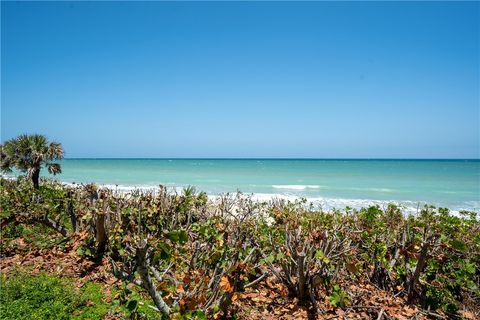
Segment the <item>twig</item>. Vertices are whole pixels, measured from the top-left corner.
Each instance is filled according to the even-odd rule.
[[[258,283],[264,279],[268,274],[269,273],[265,273],[263,274],[259,277],[253,281],[244,286],[246,288],[250,287]]]
[[[41,219],[40,222],[52,228],[56,231],[63,235],[65,237],[67,237],[69,234],[68,230],[57,222],[45,216],[44,219]]]
[[[419,309],[420,312],[427,316],[429,316],[439,319],[446,319],[448,318],[437,313],[421,309]]]
[[[378,306],[351,306],[348,308],[357,309],[377,309],[380,307]]]
[[[378,314],[377,320],[381,320],[383,316],[384,310],[383,308],[382,308],[379,313],[379,316]]]

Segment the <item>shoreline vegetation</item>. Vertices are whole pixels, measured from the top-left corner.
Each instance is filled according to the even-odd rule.
[[[213,203],[206,194],[189,187],[178,193],[161,186],[156,193],[138,190],[120,194],[94,184],[70,186],[44,178],[37,188],[26,178],[1,179],[1,266],[0,319],[26,319],[34,312],[40,318],[55,318],[55,312],[65,318],[140,319],[144,318],[185,319],[299,319],[303,318],[396,319],[457,318],[474,319],[480,317],[480,223],[477,213],[464,211],[452,216],[448,209],[425,206],[415,215],[407,214],[393,204],[385,208],[374,206],[368,208],[322,211],[302,201],[271,200],[260,202],[241,194],[225,194]],[[48,295],[37,288],[58,288]]]
[[[416,216],[425,205],[441,208],[448,208],[450,213],[454,215],[458,215],[463,211],[480,213],[478,209],[478,204],[471,204],[455,205],[453,207],[432,202],[416,200],[380,199],[358,198],[347,198],[307,196],[288,193],[266,193],[244,192],[238,189],[236,192],[229,191],[218,193],[206,193],[209,200],[216,201],[221,198],[223,194],[239,193],[257,202],[269,202],[273,200],[281,201],[302,202],[318,211],[324,211],[339,210],[341,211],[366,208],[372,206],[378,206],[384,210],[390,205],[395,205],[406,215],[412,214]],[[126,194],[134,192],[158,192],[165,187],[172,192],[181,193],[183,189],[190,187],[190,185],[185,185],[177,186],[170,184],[127,185],[110,183],[104,183],[90,182],[95,184],[99,188],[109,189],[118,194]],[[282,190],[290,190],[319,189],[320,187],[316,185],[272,185],[275,189]],[[55,179],[51,180],[68,187],[84,186],[90,184],[82,182],[68,182]],[[17,179],[17,175],[10,174],[8,175],[0,173],[0,179],[11,180]],[[51,177],[45,177],[47,180]]]

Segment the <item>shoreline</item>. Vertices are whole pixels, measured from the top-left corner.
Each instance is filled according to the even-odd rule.
[[[424,201],[400,200],[391,199],[391,200],[348,198],[322,197],[307,197],[290,194],[274,193],[259,193],[243,192],[241,189],[236,191],[216,193],[205,192],[210,200],[215,201],[225,194],[241,194],[257,202],[270,202],[276,200],[281,200],[293,202],[297,201],[306,200],[306,204],[325,211],[338,210],[346,211],[346,208],[355,209],[359,209],[377,205],[384,210],[390,203],[400,207],[405,214],[416,214],[426,205],[433,205],[438,208],[448,208],[451,214],[455,215],[459,215],[461,211],[468,211],[480,214],[480,201],[477,203],[472,203],[470,207],[456,207],[440,206],[430,202]],[[92,182],[101,188],[105,188],[125,194],[136,190],[150,192],[155,192],[159,190],[159,185],[137,185],[129,186],[127,185],[103,184]],[[186,186],[178,186],[164,185],[169,192],[174,192],[181,193]],[[72,186],[86,184],[71,183],[56,181],[62,184]],[[193,185],[189,185],[199,192],[205,191]]]
[[[306,197],[292,194],[276,193],[260,193],[244,192],[238,190],[233,192],[223,192],[217,193],[205,192],[210,200],[216,202],[222,195],[229,194],[241,194],[257,202],[270,202],[276,200],[281,200],[293,202],[298,201],[305,200],[307,204],[324,211],[339,210],[343,211],[347,208],[354,209],[359,209],[377,205],[381,208],[386,208],[390,203],[400,207],[405,214],[416,214],[426,205],[433,205],[436,207],[443,207],[427,201],[397,200],[394,199],[388,200],[353,198],[317,197]],[[70,183],[59,180],[46,178],[66,186],[80,186],[90,184],[94,184],[101,188],[109,189],[115,192],[126,194],[133,191],[156,192],[160,189],[160,185],[128,185],[101,183],[94,182],[86,183]],[[480,200],[478,203],[474,202],[463,206],[446,206],[452,215],[459,215],[461,211],[468,211],[480,214]],[[185,186],[180,186],[164,185],[170,193],[181,193]],[[3,179],[13,180],[17,177],[1,175]],[[205,191],[193,185],[191,186],[200,192]],[[312,188],[318,186],[306,186],[306,188]],[[277,188],[280,190],[285,188]]]
[[[426,204],[457,211],[464,210],[480,212],[480,186],[478,182],[480,171],[480,162],[437,160],[408,161],[388,160],[339,160],[333,159],[326,161],[315,159],[302,160],[284,159],[238,159],[230,161],[226,159],[211,160],[205,159],[123,159],[119,160],[99,159],[70,159],[61,161],[62,175],[54,176],[43,171],[41,176],[68,183],[94,183],[117,191],[146,190],[156,189],[160,183],[172,190],[180,190],[185,187],[192,186],[214,198],[220,194],[241,192],[250,195],[260,201],[267,201],[274,197],[289,200],[306,199],[318,207],[344,209],[345,207],[358,208],[376,204],[383,206],[389,203],[395,203],[414,213]],[[16,170],[13,175],[20,174]]]

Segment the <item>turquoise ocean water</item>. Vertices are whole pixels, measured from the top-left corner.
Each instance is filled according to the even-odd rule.
[[[363,206],[372,203],[384,203],[392,201],[411,207],[416,207],[425,203],[447,207],[456,210],[464,209],[480,211],[480,160],[366,160],[244,159],[69,159],[61,161],[63,173],[55,177],[61,181],[69,183],[85,183],[94,182],[120,189],[141,188],[153,188],[161,184],[173,187],[193,186],[212,195],[240,190],[245,193],[252,193],[259,198],[267,198],[275,196],[288,198],[304,197],[325,207]]]

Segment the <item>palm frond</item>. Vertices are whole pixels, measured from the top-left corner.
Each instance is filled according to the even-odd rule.
[[[55,175],[61,173],[61,168],[60,164],[56,163],[47,163],[46,165],[49,173]]]
[[[1,159],[0,166],[0,170],[6,173],[8,173],[12,172],[12,166],[11,162],[7,159],[3,157]]]
[[[49,145],[46,153],[47,159],[52,160],[58,160],[63,159],[64,155],[64,152],[63,148],[61,144],[56,142],[51,142]]]

